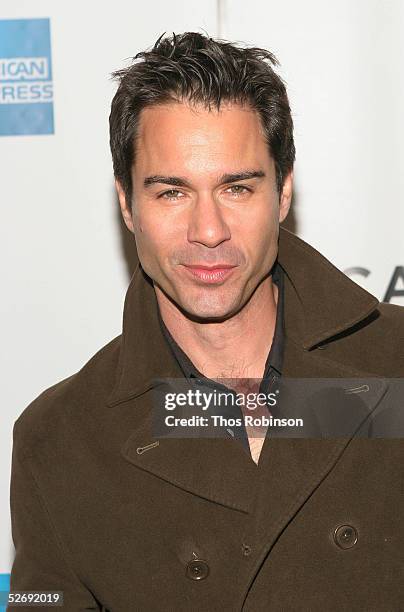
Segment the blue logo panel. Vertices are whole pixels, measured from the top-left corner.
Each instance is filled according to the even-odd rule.
[[[53,91],[50,34],[50,22],[48,18],[42,19],[24,19],[0,20],[0,136],[43,134],[54,134],[53,97]]]
[[[10,574],[0,574],[0,593],[2,596],[0,599],[0,612],[6,612],[6,605],[1,605],[1,604],[6,602],[7,601],[7,597],[10,590]]]

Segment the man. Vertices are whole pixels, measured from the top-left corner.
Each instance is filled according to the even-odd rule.
[[[292,120],[284,84],[274,71],[275,57],[260,48],[242,48],[192,32],[159,39],[151,51],[140,53],[131,67],[116,73],[120,81],[110,115],[111,147],[119,202],[126,225],[134,235],[139,259],[125,299],[122,335],[111,341],[75,374],[46,390],[27,407],[15,423],[11,496],[12,524],[16,555],[11,574],[11,591],[61,591],[65,610],[154,611],[372,610],[404,610],[403,441],[389,429],[393,420],[380,417],[392,408],[398,424],[402,415],[399,380],[403,373],[404,309],[382,303],[344,275],[312,247],[279,225],[287,217],[292,197],[294,150]],[[234,394],[281,392],[279,406],[260,405],[255,415],[305,414],[305,432],[257,425],[219,427],[211,436],[167,426],[154,392],[183,383]],[[238,415],[248,416],[248,407],[238,406]],[[384,431],[384,438],[368,439]]]

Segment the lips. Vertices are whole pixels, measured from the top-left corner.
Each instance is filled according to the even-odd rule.
[[[217,264],[213,266],[209,266],[202,264],[194,264],[192,265],[184,265],[184,269],[195,279],[205,284],[211,284],[220,283],[227,279],[233,272],[236,266],[228,264]]]

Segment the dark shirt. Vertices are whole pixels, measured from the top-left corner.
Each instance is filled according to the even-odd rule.
[[[272,269],[272,280],[278,287],[278,297],[276,319],[274,334],[272,343],[265,364],[264,374],[259,387],[259,393],[269,393],[280,379],[282,369],[285,339],[284,324],[284,273],[277,259]],[[188,356],[180,347],[173,338],[161,317],[158,309],[158,316],[163,333],[170,347],[173,354],[186,378],[203,382],[204,386],[209,386],[214,388],[231,392],[228,388],[214,380],[208,378],[198,371]],[[246,450],[250,454],[250,448],[246,432],[244,426],[239,431],[238,437]]]

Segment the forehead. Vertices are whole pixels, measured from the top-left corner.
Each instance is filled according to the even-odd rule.
[[[190,173],[227,171],[231,167],[240,165],[253,167],[271,163],[259,116],[251,107],[228,103],[221,106],[220,110],[215,109],[209,110],[200,105],[191,105],[187,103],[172,102],[167,104],[148,107],[141,112],[138,134],[135,166],[140,173],[152,171],[178,171],[179,166]]]

